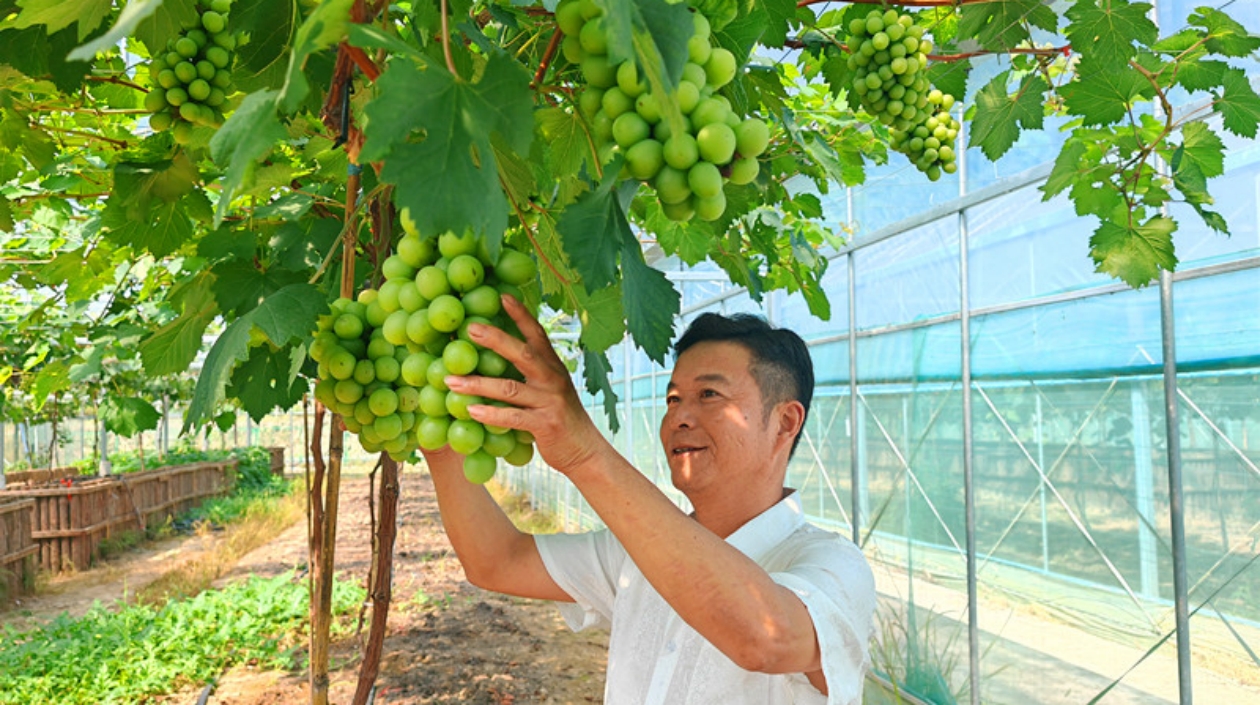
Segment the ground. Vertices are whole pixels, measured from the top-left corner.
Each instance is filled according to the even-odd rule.
[[[488,593],[468,584],[441,528],[431,482],[427,474],[412,470],[403,475],[394,573],[394,596],[375,702],[402,705],[449,703],[497,705],[597,703],[602,700],[607,644],[606,632],[571,633],[552,605]],[[54,579],[37,596],[24,598],[0,615],[0,622],[17,626],[66,612],[81,614],[96,600],[108,602],[133,594],[169,570],[212,549],[214,542],[225,540],[220,532],[157,541],[86,572]],[[243,666],[228,671],[220,679],[206,705],[288,705],[308,702],[306,672],[262,672]],[[349,579],[364,581],[370,559],[370,526],[367,477],[348,477],[343,481],[336,553],[337,570]],[[249,575],[272,576],[306,565],[306,526],[301,520],[258,549],[246,555],[217,582],[237,580]],[[332,703],[351,703],[359,669],[359,641],[353,635],[334,644],[330,678]],[[170,703],[195,703],[203,688],[197,686],[164,699]]]

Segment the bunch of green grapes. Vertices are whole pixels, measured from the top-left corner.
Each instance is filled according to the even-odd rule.
[[[890,9],[885,11],[872,10],[863,18],[851,19],[847,44],[850,51],[848,66],[854,73],[853,92],[865,109],[890,128],[890,147],[906,154],[916,166],[935,182],[942,172],[951,173],[955,171],[953,148],[959,125],[950,112],[955,99],[931,87],[926,70],[933,43],[924,36],[924,27],[915,24],[913,16]]]
[[[532,436],[523,431],[484,425],[470,418],[468,406],[495,402],[450,390],[444,381],[448,375],[519,376],[517,370],[500,355],[471,341],[467,326],[475,321],[512,331],[516,328],[501,309],[500,293],[510,293],[521,299],[521,286],[530,284],[537,278],[537,266],[528,255],[505,245],[498,259],[491,259],[481,238],[448,232],[438,237],[421,237],[404,211],[404,237],[382,265],[385,280],[379,290],[365,289],[355,300],[339,299],[332,304],[332,314],[322,317],[309,354],[319,364],[315,398],[341,415],[348,431],[358,434],[362,447],[370,453],[385,451],[400,462],[419,448],[434,450],[447,445],[464,456],[463,467],[467,480],[483,484],[494,475],[498,457],[518,467],[530,462],[534,453]]]
[[[225,119],[221,109],[233,90],[231,68],[237,39],[226,29],[231,0],[199,0],[196,24],[190,22],[179,36],[169,39],[164,52],[155,52],[149,66],[152,87],[145,98],[145,107],[151,114],[149,124],[154,131],[171,130],[176,141],[182,144],[190,142],[193,126],[202,125],[219,127]]]
[[[728,49],[712,46],[710,24],[703,14],[693,13],[694,31],[688,42],[689,59],[672,97],[682,112],[683,131],[677,134],[662,114],[659,96],[653,94],[633,60],[613,65],[607,57],[607,36],[601,9],[591,0],[561,0],[556,10],[557,22],[565,37],[561,48],[567,60],[578,65],[587,84],[578,96],[579,106],[600,145],[614,145],[614,150],[625,156],[624,175],[654,185],[665,215],[678,222],[696,217],[706,220],[720,219],[726,208],[725,182],[738,185],[750,183],[760,173],[757,158],[765,151],[770,137],[767,125],[758,118],[743,119],[717,91],[735,77],[738,68],[735,57]]]
[[[951,112],[955,97],[932,88],[928,96],[927,120],[908,131],[892,130],[890,134],[890,147],[907,155],[913,163],[933,181],[938,180],[942,172],[952,174],[957,170],[954,148],[960,125]]]

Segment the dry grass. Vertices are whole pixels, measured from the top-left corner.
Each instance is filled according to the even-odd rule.
[[[535,508],[529,503],[527,495],[514,493],[496,481],[492,481],[487,486],[490,493],[500,505],[516,527],[523,532],[535,534],[546,534],[559,532],[562,528],[557,518],[553,513]]]
[[[171,599],[195,595],[210,587],[213,581],[225,574],[247,553],[267,543],[285,529],[304,516],[305,500],[302,492],[293,492],[282,497],[262,499],[250,505],[243,516],[228,527],[224,536],[211,551],[166,573],[137,592],[135,598],[137,602],[160,605]],[[206,523],[198,527],[199,533],[211,530]]]

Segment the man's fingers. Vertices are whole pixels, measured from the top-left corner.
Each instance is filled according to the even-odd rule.
[[[504,402],[519,407],[534,407],[540,402],[540,395],[526,384],[514,379],[473,376],[448,376],[445,381],[451,390],[464,394],[473,395]]]

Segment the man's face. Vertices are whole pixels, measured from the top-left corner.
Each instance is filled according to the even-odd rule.
[[[764,413],[761,392],[750,370],[751,353],[738,343],[710,341],[699,343],[686,350],[677,360],[666,395],[666,412],[661,422],[660,435],[674,486],[693,499],[716,492],[740,492],[743,485],[769,473],[776,435],[775,426]]]

